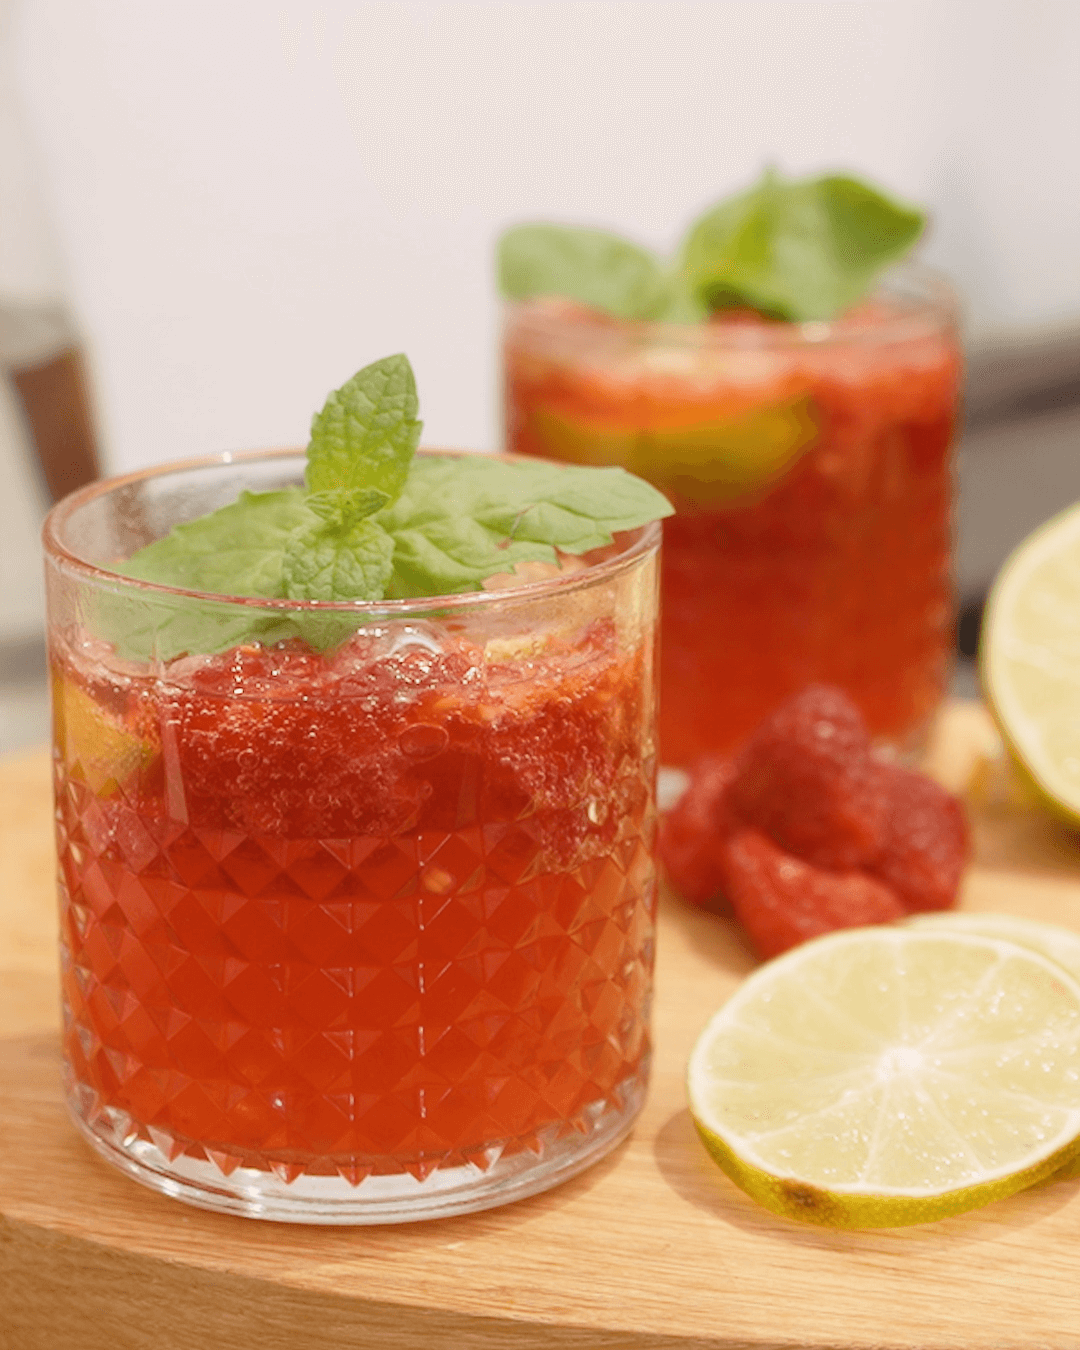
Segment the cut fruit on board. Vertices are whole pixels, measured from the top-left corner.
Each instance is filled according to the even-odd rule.
[[[1080,1155],[1080,983],[1047,957],[1013,942],[966,932],[904,926],[845,930],[808,942],[756,970],[705,1028],[692,1053],[687,1077],[691,1111],[706,1148],[733,1181],[765,1207],[784,1217],[840,1228],[896,1227],[938,1220],[1001,1199],[1058,1172]]]
[[[1050,807],[1073,823],[1080,823],[1080,540],[1080,507],[1078,503],[1047,522],[1020,544],[1003,565],[991,589],[984,616],[980,652],[980,673],[987,701],[1009,749]]]
[[[1080,983],[1080,934],[1053,924],[1006,914],[947,911],[943,913],[915,915],[905,921],[910,925],[926,928],[975,933],[988,937],[1004,939],[1038,952],[1065,969],[1067,973]],[[1080,1176],[1080,1153],[1055,1176],[1056,1181]]]

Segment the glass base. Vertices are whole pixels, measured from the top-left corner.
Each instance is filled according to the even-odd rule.
[[[409,1222],[473,1212],[506,1204],[554,1187],[587,1168],[613,1149],[628,1134],[644,1101],[649,1068],[645,1062],[634,1076],[623,1082],[612,1099],[593,1104],[583,1112],[570,1133],[556,1125],[536,1136],[527,1148],[506,1154],[493,1147],[486,1167],[470,1164],[435,1169],[421,1180],[408,1171],[368,1176],[355,1185],[341,1176],[302,1174],[287,1182],[272,1171],[240,1166],[226,1173],[211,1160],[182,1153],[172,1159],[153,1141],[134,1132],[124,1114],[105,1107],[91,1124],[79,1108],[77,1092],[69,1100],[69,1110],[80,1132],[103,1158],[143,1185],[200,1208],[272,1221],[332,1225],[364,1225]]]

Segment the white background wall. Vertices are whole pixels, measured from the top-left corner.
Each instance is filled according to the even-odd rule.
[[[405,349],[417,370],[428,444],[495,446],[497,308],[491,277],[491,242],[505,223],[537,216],[608,225],[669,249],[694,213],[754,176],[770,157],[790,172],[849,167],[933,208],[935,223],[926,254],[952,272],[966,293],[974,333],[1080,319],[1080,196],[1077,143],[1080,126],[1080,3],[1076,0],[884,0],[854,3],[699,0],[392,1],[306,4],[253,0],[22,0],[13,17],[13,57],[67,271],[68,291],[92,351],[109,466],[117,469],[229,447],[300,443],[324,393],[372,358]]]

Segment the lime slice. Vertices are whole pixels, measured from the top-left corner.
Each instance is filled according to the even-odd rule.
[[[1080,982],[1080,934],[1055,925],[1009,915],[948,911],[936,913],[915,915],[905,921],[907,925],[975,933],[1007,940],[1040,953],[1058,964],[1074,979]],[[1055,1181],[1080,1176],[1080,1153],[1055,1174]]]
[[[692,1115],[709,1152],[738,1186],[778,1215],[836,1227],[894,1227],[936,1220],[1005,1197],[1052,1174],[1080,1154],[1080,984],[1045,956],[1007,941],[971,933],[902,927],[846,930],[812,941],[759,968],[710,1022],[691,1054],[688,1084]]]
[[[535,430],[553,456],[578,464],[621,466],[647,479],[662,490],[705,504],[719,504],[758,494],[785,474],[817,436],[817,426],[809,398],[801,397],[780,404],[761,407],[734,416],[696,424],[655,428],[622,426],[564,417],[546,408],[535,413]]]
[[[905,926],[970,933],[1006,940],[1037,952],[1058,964],[1080,984],[1080,934],[1056,925],[1005,914],[944,911],[935,913],[916,914],[905,920]]]
[[[147,768],[159,752],[155,743],[130,731],[75,683],[56,675],[53,682],[54,741],[69,775],[83,781],[99,797],[108,797],[115,793],[138,772]]]
[[[1047,802],[1070,821],[1080,824],[1080,503],[1047,522],[1024,541],[1005,562],[991,590],[984,617],[980,656],[982,683],[993,714],[1009,748]]]

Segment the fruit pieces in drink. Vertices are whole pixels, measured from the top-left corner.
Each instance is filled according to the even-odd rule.
[[[294,1175],[410,1172],[421,1178],[438,1166],[489,1161],[583,1128],[595,1105],[640,1089],[648,1059],[647,999],[653,927],[651,700],[646,648],[623,645],[607,621],[531,642],[518,658],[498,639],[486,649],[434,623],[358,635],[340,650],[320,656],[298,643],[182,658],[155,672],[116,660],[105,646],[53,644],[58,704],[67,723],[91,708],[84,730],[61,741],[57,764],[68,1056],[77,1091],[174,1155],[210,1156],[226,1172],[240,1164]],[[149,750],[133,764],[125,750],[135,743]]]
[[[813,685],[778,709],[750,738],[734,761],[706,758],[692,771],[689,786],[662,824],[659,853],[675,889],[693,904],[719,909],[722,895],[733,907],[760,956],[771,956],[811,936],[843,926],[889,921],[910,912],[945,908],[954,903],[969,852],[967,822],[959,802],[925,776],[874,759],[867,730],[853,704],[838,690]]]
[[[663,564],[661,745],[663,763],[688,765],[704,751],[729,754],[771,709],[812,680],[837,684],[855,699],[875,736],[901,742],[919,732],[943,696],[952,644],[950,575],[950,451],[957,409],[960,361],[956,339],[943,318],[905,330],[904,309],[886,306],[837,322],[821,344],[799,341],[787,325],[725,321],[651,336],[599,317],[584,320],[578,307],[547,300],[526,303],[511,314],[506,335],[507,445],[512,451],[585,463],[625,463],[669,493],[678,513],[666,522]]]

